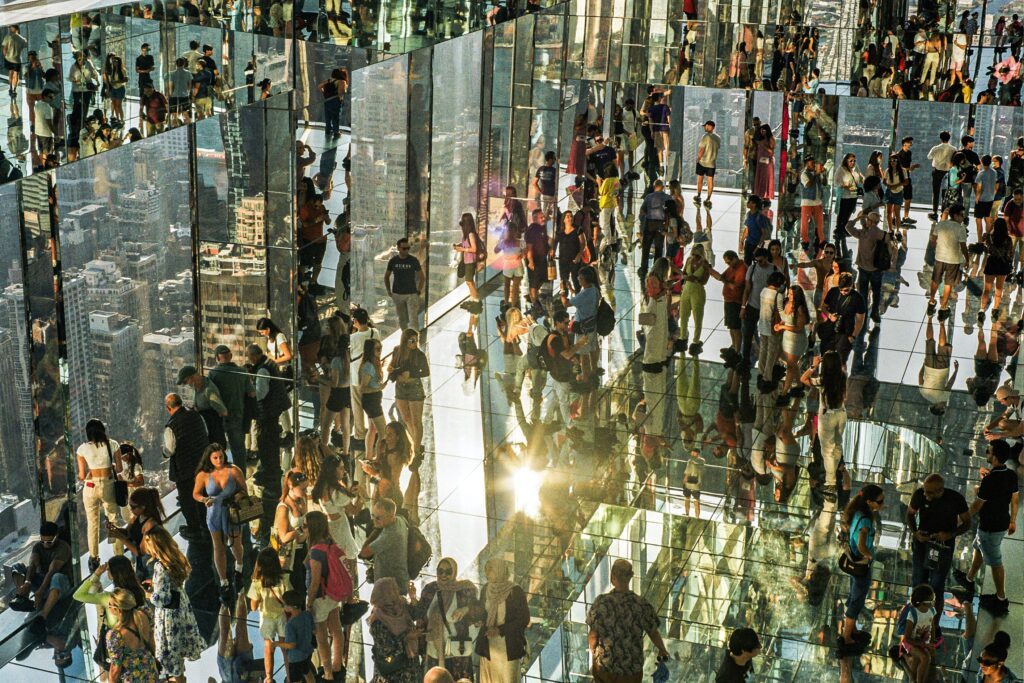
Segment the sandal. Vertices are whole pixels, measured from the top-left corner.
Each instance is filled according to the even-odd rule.
[[[53,658],[56,666],[62,669],[67,667],[72,663],[73,659],[72,653],[68,650],[55,650]]]

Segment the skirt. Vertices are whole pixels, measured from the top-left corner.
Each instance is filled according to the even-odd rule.
[[[395,399],[400,400],[416,402],[421,402],[425,400],[425,391],[421,379],[414,379],[396,383],[395,392]]]

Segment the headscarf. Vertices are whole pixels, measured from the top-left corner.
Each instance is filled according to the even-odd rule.
[[[447,611],[456,599],[459,592],[469,589],[474,589],[472,582],[458,579],[458,567],[456,561],[448,556],[438,561],[438,568],[446,564],[451,568],[451,575],[443,579],[439,573],[436,581],[439,604],[431,604],[428,609],[427,637],[429,642],[433,644],[438,652],[442,667],[444,660],[444,641],[446,636],[441,611]],[[449,623],[449,628],[454,634],[455,625]]]
[[[486,593],[487,627],[497,627],[497,618],[500,605],[506,601],[514,585],[510,577],[510,570],[507,562],[499,557],[492,557],[485,563],[485,575],[488,582]]]
[[[407,603],[400,593],[398,585],[394,578],[387,577],[376,580],[371,595],[370,602],[373,608],[368,619],[369,625],[380,620],[393,635],[400,636],[412,628],[413,622],[408,610]]]

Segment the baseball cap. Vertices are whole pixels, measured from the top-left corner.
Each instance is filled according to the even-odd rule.
[[[1016,398],[1020,397],[1020,391],[1009,385],[1003,385],[998,388],[995,393],[996,399],[1001,401],[1010,398]]]
[[[230,353],[230,348],[226,345],[221,344],[214,348],[214,354],[215,356],[223,354]]]
[[[176,384],[181,385],[188,379],[197,374],[197,370],[194,366],[186,365],[179,370],[177,377]]]

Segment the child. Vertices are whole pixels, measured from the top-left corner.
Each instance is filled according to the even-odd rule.
[[[288,618],[283,641],[274,641],[273,645],[285,650],[287,669],[287,682],[292,683],[314,683],[314,678],[311,657],[314,650],[313,638],[314,622],[312,615],[305,611],[303,596],[294,590],[288,590],[283,594],[284,610]]]
[[[904,653],[915,683],[925,683],[928,679],[936,648],[935,627],[937,619],[934,590],[927,584],[916,586],[912,591],[903,634],[901,638],[901,648]]]
[[[274,642],[285,635],[285,609],[283,597],[286,587],[278,554],[273,548],[267,547],[261,550],[256,559],[253,578],[248,594],[252,609],[260,612],[260,632],[264,640],[264,657],[266,678],[273,680],[274,660]]]

